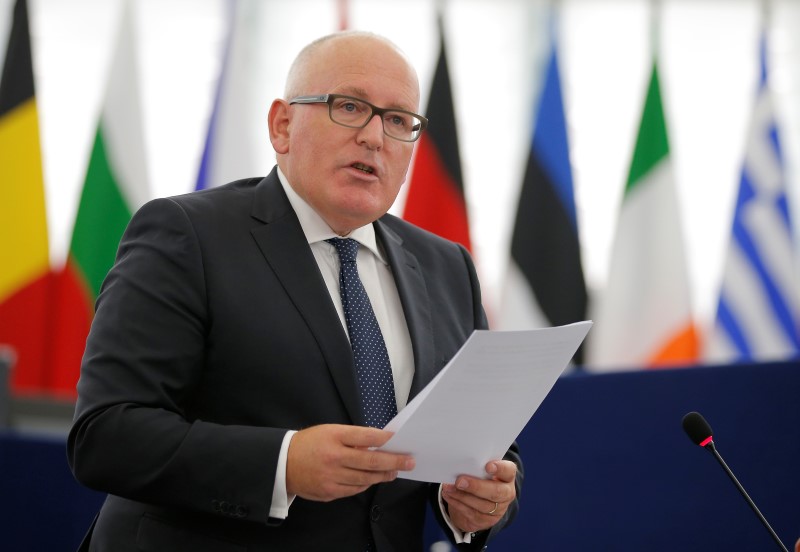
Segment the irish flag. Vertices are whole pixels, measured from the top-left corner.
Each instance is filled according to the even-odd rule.
[[[44,187],[37,108],[35,97],[27,6],[25,0],[17,0],[13,12],[13,18],[0,85],[0,344],[2,353],[15,359],[11,379],[12,389],[17,393],[39,393],[44,385],[46,364],[44,344],[46,340],[49,275],[49,257]]]
[[[148,198],[148,181],[141,110],[138,89],[135,38],[129,6],[125,4],[115,52],[112,58],[105,97],[89,161],[75,222],[69,253],[65,266],[56,276],[55,332],[52,345],[52,365],[49,387],[56,394],[74,396],[82,356],[93,313],[94,303],[106,274],[113,264],[121,236],[134,211]]]
[[[690,304],[690,292],[678,203],[669,151],[669,142],[661,98],[657,62],[654,61],[643,112],[617,227],[607,285],[598,300],[594,326],[588,341],[587,368],[597,370],[630,369],[678,365],[693,362],[698,358],[698,341]]]

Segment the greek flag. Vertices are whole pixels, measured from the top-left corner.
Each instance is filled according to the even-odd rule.
[[[740,362],[781,360],[800,355],[800,279],[798,275],[797,247],[794,243],[789,203],[787,198],[785,169],[768,81],[766,58],[766,39],[762,36],[760,47],[760,84],[747,142],[738,196],[735,208],[730,246],[728,251],[714,327],[707,343],[706,360],[710,362]]]

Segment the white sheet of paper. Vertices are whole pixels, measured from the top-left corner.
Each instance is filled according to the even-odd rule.
[[[502,457],[533,415],[566,367],[593,324],[590,320],[563,326],[522,331],[475,331],[447,365],[385,428],[396,433],[380,450],[410,454],[415,457],[416,467],[413,471],[398,472],[401,478],[437,483],[453,483],[460,473],[486,478],[485,463]]]

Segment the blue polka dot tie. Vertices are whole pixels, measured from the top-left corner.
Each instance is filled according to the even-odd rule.
[[[346,323],[353,352],[362,406],[367,425],[371,427],[383,428],[397,413],[395,394],[391,366],[383,337],[367,294],[359,277],[356,262],[359,243],[352,239],[333,238],[325,240],[336,247],[340,260],[340,291]]]

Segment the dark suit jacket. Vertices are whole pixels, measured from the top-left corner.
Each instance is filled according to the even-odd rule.
[[[68,456],[74,475],[85,485],[110,494],[97,519],[90,550],[120,551],[364,550],[370,532],[380,552],[421,550],[425,502],[434,495],[437,486],[404,480],[378,485],[359,495],[326,503],[295,499],[286,521],[267,520],[278,454],[285,431],[326,423],[363,424],[350,345],[299,223],[274,171],[266,178],[243,180],[210,190],[149,202],[134,216],[120,244],[117,261],[103,285],[83,360],[75,422],[68,440]],[[387,214],[373,225],[391,264],[411,336],[415,366],[411,397],[418,393],[449,360],[474,329],[487,327],[475,271],[466,250]],[[506,456],[520,464],[518,487],[523,474],[515,446]],[[506,524],[516,513],[516,503],[500,525]],[[479,548],[492,534],[484,534],[472,548]]]

